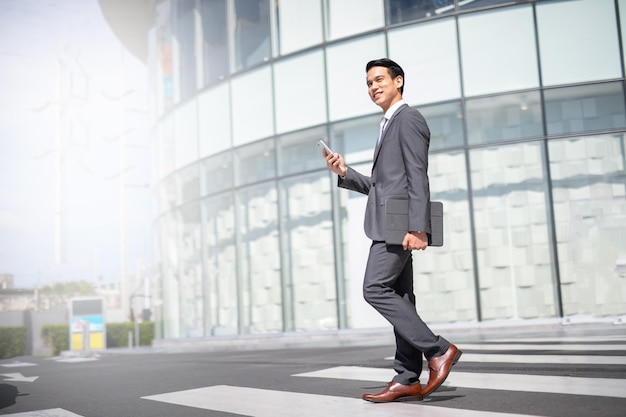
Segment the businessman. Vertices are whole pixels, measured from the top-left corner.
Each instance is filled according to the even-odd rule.
[[[372,240],[363,283],[363,293],[365,300],[393,325],[396,342],[394,368],[397,374],[381,392],[362,395],[364,400],[375,402],[385,402],[423,399],[437,389],[447,378],[451,368],[461,356],[461,351],[441,336],[435,335],[417,314],[413,286],[412,250],[426,250],[428,243],[428,236],[431,232],[429,206],[428,153],[430,134],[426,121],[418,111],[408,106],[403,100],[404,72],[398,64],[385,58],[368,62],[366,68],[368,92],[371,100],[384,111],[378,140],[375,147],[371,176],[366,176],[348,167],[340,154],[322,151],[329,169],[339,175],[338,186],[368,195],[364,224],[365,233]],[[386,244],[385,239],[385,202],[387,198],[408,199],[409,213],[409,230],[404,237],[402,244]],[[419,380],[424,356],[428,362],[429,372],[428,383],[422,388]]]

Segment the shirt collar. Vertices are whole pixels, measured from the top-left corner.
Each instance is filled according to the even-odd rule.
[[[405,104],[405,102],[402,98],[401,100],[395,103],[385,112],[384,117],[389,121],[398,108],[404,104]]]

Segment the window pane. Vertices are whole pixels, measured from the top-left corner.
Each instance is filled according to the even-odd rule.
[[[237,186],[261,181],[273,178],[276,172],[275,161],[275,148],[273,140],[266,140],[239,148],[235,150],[235,182]]]
[[[321,44],[323,40],[322,6],[319,0],[308,1],[294,0],[282,0],[278,3],[280,46],[280,53],[284,55],[313,45]]]
[[[208,301],[206,307],[205,335],[238,335],[238,312],[236,268],[237,259],[235,247],[235,208],[232,194],[228,193],[207,199],[203,202],[204,214],[203,230],[205,247],[203,255],[205,276],[205,297]]]
[[[170,112],[170,115],[166,116],[159,125],[158,130],[158,157],[159,177],[161,180],[175,170],[175,140],[174,119]]]
[[[595,131],[611,129],[620,129],[626,127],[626,119],[623,87],[621,82],[553,89],[546,90],[544,94],[546,105],[547,130],[549,135],[554,135],[570,133]]]
[[[406,27],[390,31],[388,37],[390,57],[401,65],[405,73],[406,78],[403,96],[410,105],[436,102],[459,98],[461,94],[456,25],[454,19],[445,19],[440,21]]]
[[[232,188],[234,184],[233,173],[233,161],[232,152],[225,152],[206,159],[202,164],[202,179],[201,183],[203,195],[207,195]]]
[[[433,250],[429,249],[425,255],[414,254],[414,263],[415,279],[421,283],[415,289],[422,317],[429,322],[448,322],[477,320],[477,315],[469,214],[465,156],[464,152],[455,152],[451,153],[438,153],[429,157],[429,176],[432,201],[442,201],[444,209],[444,246]]]
[[[244,189],[237,194],[238,233],[240,237],[237,257],[239,276],[239,292],[241,321],[243,326],[240,333],[245,334],[269,332],[279,332],[283,330],[282,313],[282,296],[280,254],[278,235],[277,208],[277,192],[273,183],[267,183]]]
[[[230,108],[229,85],[225,83],[205,92],[198,96],[199,116],[198,124],[199,132],[199,150],[201,158],[207,156],[212,155],[230,148],[232,146],[231,133],[231,117]]]
[[[194,99],[186,103],[175,111],[175,130],[176,134],[175,139],[175,167],[178,169],[198,159],[198,140],[197,117],[196,100]]]
[[[236,70],[240,70],[268,60],[271,56],[270,19],[270,9],[269,0],[234,0],[235,12],[234,38],[235,42]]]
[[[541,55],[543,85],[555,85],[621,77],[621,67],[614,4],[613,0],[579,0],[581,1],[543,2],[537,4],[537,21]]]
[[[196,75],[195,40],[194,9],[194,2],[190,1],[179,0],[175,2],[176,7],[175,36],[178,48],[178,66],[180,100],[184,100],[194,94],[196,90]]]
[[[286,328],[297,331],[304,331],[334,329],[338,328],[337,311],[337,295],[335,275],[332,214],[331,209],[331,182],[328,173],[324,171],[302,177],[288,179],[280,182],[282,209],[281,229],[283,233],[284,245],[288,250],[284,257],[286,279],[288,280],[287,288],[292,288],[288,297],[293,317]]]
[[[180,291],[181,287],[180,283],[180,279],[179,263],[181,258],[179,248],[178,230],[180,229],[178,220],[174,212],[163,215],[160,219],[160,255],[161,269],[163,276],[163,305],[162,309],[163,325],[163,334],[165,338],[177,338],[181,337],[180,330]]]
[[[366,38],[334,45],[327,48],[327,67],[329,112],[331,120],[338,120],[355,116],[382,111],[376,105],[371,102],[367,90],[365,69],[367,62],[378,57],[386,56],[385,37],[381,35],[375,35]]]
[[[454,0],[439,0],[435,1],[431,0],[386,0],[386,5],[387,21],[389,25],[406,22],[414,20],[433,17],[452,12],[454,11]]]
[[[626,303],[626,268],[626,171],[626,141],[623,134],[549,141],[550,163],[553,187],[555,219],[564,313],[570,315],[623,316]]]
[[[327,38],[331,40],[369,31],[373,29],[384,27],[384,9],[383,0],[343,0],[341,1],[327,1],[328,30],[328,34]]]
[[[200,187],[199,168],[197,163],[180,170],[176,174],[177,182],[176,187],[178,195],[177,198],[177,204],[181,205],[198,199],[200,195]]]
[[[274,70],[276,110],[276,128],[278,133],[285,132],[308,126],[325,123],[327,111],[326,107],[324,62],[322,50],[288,59],[281,61],[275,65]]]
[[[470,144],[490,143],[509,140],[543,136],[543,124],[540,95],[537,91],[517,94],[513,94],[470,100],[466,100],[468,139]]]
[[[483,149],[477,149],[470,152],[473,192],[473,200],[482,315],[483,319],[530,318],[554,317],[556,313],[546,206],[546,181],[542,164],[541,143],[526,143]]]
[[[179,337],[203,337],[204,321],[204,308],[203,285],[201,261],[201,239],[200,206],[198,202],[184,207],[178,213],[179,230],[178,239],[180,254],[180,308],[178,313],[180,321],[180,332]]]
[[[272,84],[271,71],[269,67],[248,73],[236,78],[232,82],[233,140],[235,146],[250,142],[254,140],[270,136],[274,133],[273,124]]]
[[[324,138],[326,134],[326,128],[316,128],[283,136],[278,138],[278,168],[279,176],[282,176],[319,169],[324,169],[326,166],[326,161],[322,156],[317,144],[319,140]]]
[[[200,0],[200,10],[202,22],[204,70],[204,84],[205,86],[220,80],[227,76],[229,72],[229,61],[226,0]]]
[[[619,14],[620,20],[621,36],[623,41],[626,37],[626,0],[618,0],[619,8]],[[622,40],[622,61],[626,67],[626,49],[625,51],[626,45],[625,46]]]
[[[532,8],[530,5],[476,14],[470,14],[459,17],[459,24],[465,95],[469,96],[538,87],[539,83],[535,37]]]
[[[439,105],[429,106],[422,106],[417,108],[425,118],[431,132],[430,147],[431,151],[444,149],[454,147],[463,146],[464,142],[462,121],[463,115],[460,102],[454,102]]]

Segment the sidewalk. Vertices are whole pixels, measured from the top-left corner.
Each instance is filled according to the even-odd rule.
[[[136,354],[260,350],[356,346],[393,346],[395,341],[391,327],[374,329],[355,329],[309,332],[303,332],[197,338],[155,339],[152,346],[144,346],[133,348],[110,348],[103,351],[88,352],[87,356],[117,354]],[[581,317],[564,319],[557,318],[534,320],[504,320],[485,322],[473,322],[432,325],[430,329],[456,343],[466,342],[475,342],[502,339],[556,338],[571,337],[583,338],[587,336],[626,336],[626,317],[596,319]],[[66,352],[61,355],[68,357],[86,356],[84,352]]]

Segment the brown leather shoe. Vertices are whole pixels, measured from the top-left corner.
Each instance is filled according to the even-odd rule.
[[[421,385],[418,383],[411,385],[405,385],[392,381],[387,386],[383,391],[375,394],[364,394],[362,398],[367,401],[379,403],[398,401],[422,400]]]
[[[428,382],[422,391],[422,396],[425,397],[435,391],[445,381],[449,374],[452,366],[457,363],[462,353],[455,345],[451,344],[450,345],[446,352],[442,355],[437,357],[431,358],[428,362],[430,373]]]

